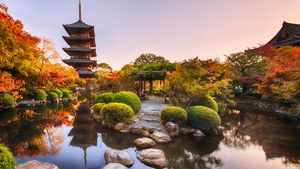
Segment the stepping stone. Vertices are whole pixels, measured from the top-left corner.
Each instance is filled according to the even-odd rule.
[[[151,167],[159,168],[163,168],[167,166],[167,162],[165,154],[162,150],[156,149],[151,149],[153,148],[149,149],[142,150],[136,154],[138,159],[139,160],[145,164]]]
[[[151,134],[150,135],[150,136],[155,142],[160,143],[167,143],[171,141],[171,139],[169,135],[161,132],[155,131]]]
[[[25,163],[19,165],[14,168],[16,169],[60,169],[55,165],[50,163],[42,162],[35,160],[31,160],[33,161],[29,161]]]
[[[134,160],[133,160],[128,152],[129,151],[123,150],[117,150],[113,149],[109,149],[105,151],[104,156],[106,163],[119,163],[126,166],[132,166],[134,162]]]
[[[129,169],[127,167],[121,164],[117,163],[110,163],[108,164],[101,169]]]
[[[144,138],[139,138],[134,141],[134,144],[137,148],[142,149],[152,148],[156,143],[151,139],[150,138],[142,137]]]

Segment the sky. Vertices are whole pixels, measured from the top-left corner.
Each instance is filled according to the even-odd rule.
[[[152,53],[163,56],[171,61],[180,61],[198,56],[202,59],[218,58],[223,61],[226,55],[237,52],[242,51],[248,47],[256,47],[261,44],[265,44],[278,32],[282,25],[283,21],[300,24],[300,0],[82,0],[83,21],[95,27],[97,51],[97,61],[100,63],[104,62],[109,64],[115,69],[119,69],[124,65],[134,61],[141,53]],[[54,43],[62,58],[67,58],[70,56],[63,52],[62,47],[69,47],[61,37],[67,34],[61,25],[72,23],[78,21],[78,0],[0,0],[0,2],[5,4],[9,8],[9,12],[13,17],[22,21],[26,30],[33,35],[49,39]]]

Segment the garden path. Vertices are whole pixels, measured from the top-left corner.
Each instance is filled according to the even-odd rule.
[[[135,123],[135,124],[144,128],[150,128],[156,131],[167,133],[164,127],[161,123],[160,118],[160,114],[161,110],[167,106],[169,105],[167,104],[165,104],[163,98],[155,97],[150,97],[149,100],[147,100],[143,101],[142,107],[137,119]]]

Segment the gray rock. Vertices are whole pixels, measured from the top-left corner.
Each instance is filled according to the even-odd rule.
[[[171,141],[171,139],[169,135],[161,132],[155,131],[151,134],[150,135],[150,136],[155,142],[160,143],[167,143]]]
[[[135,125],[130,125],[129,129],[131,133],[140,134],[142,134],[144,130],[143,130],[142,126],[137,125],[133,124]]]
[[[225,128],[222,126],[218,126],[217,128],[218,134],[222,134],[224,132]]]
[[[149,131],[145,130],[144,132],[143,130],[142,136],[145,137],[150,137],[150,135]]]
[[[104,156],[106,163],[119,163],[126,166],[132,166],[134,162],[134,160],[133,160],[128,152],[129,151],[123,150],[119,150],[109,149],[105,151]]]
[[[115,130],[122,133],[126,133],[130,132],[129,127],[126,123],[119,123],[114,126],[114,130]]]
[[[101,169],[129,169],[127,167],[121,164],[117,163],[110,163],[108,164]]]
[[[35,160],[31,160],[33,161],[29,161],[27,162],[16,166],[15,169],[60,169],[55,165],[50,163],[42,162]]]
[[[178,136],[180,132],[180,130],[179,125],[172,122],[168,122],[165,124],[165,128],[170,136],[173,137]]]
[[[193,134],[194,137],[205,137],[205,135],[202,131],[197,129],[196,131],[195,129],[195,132]]]
[[[134,141],[134,144],[137,148],[142,149],[152,148],[156,143],[151,139],[150,138],[142,137],[144,138],[139,138]]]
[[[180,133],[185,134],[183,135],[190,134],[191,134],[195,132],[195,129],[193,128],[180,128]]]
[[[137,159],[149,166],[157,168],[163,168],[167,166],[167,162],[165,154],[162,150],[156,149],[151,149],[146,149],[141,151],[137,153]]]

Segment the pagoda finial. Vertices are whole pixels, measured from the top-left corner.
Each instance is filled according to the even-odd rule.
[[[81,5],[81,0],[79,0],[79,18],[80,22],[82,18]]]

